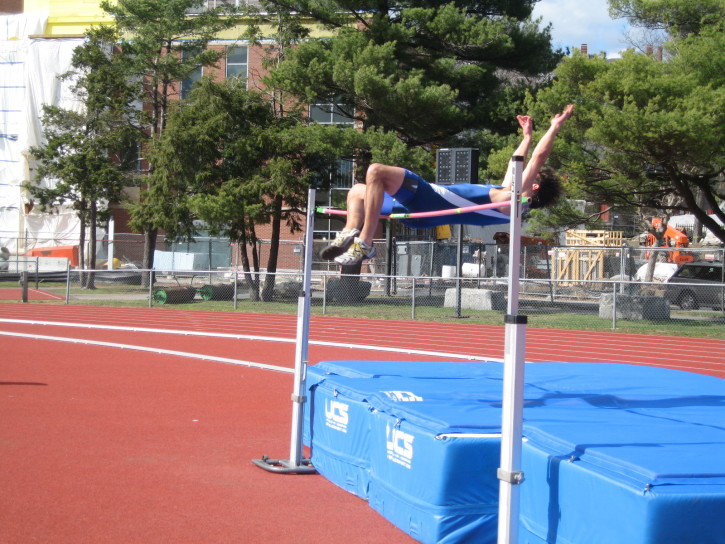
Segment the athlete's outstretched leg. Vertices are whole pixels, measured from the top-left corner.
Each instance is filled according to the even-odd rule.
[[[359,235],[344,253],[334,260],[343,266],[350,266],[357,264],[364,259],[371,258],[375,255],[375,250],[372,244],[374,235],[378,224],[385,193],[392,195],[396,193],[402,184],[405,176],[405,170],[399,167],[389,166],[373,162],[367,170],[366,177],[364,203],[364,221]]]
[[[345,227],[337,235],[333,241],[320,252],[320,257],[327,260],[331,260],[343,254],[351,245],[359,234],[364,221],[364,205],[366,190],[366,185],[357,183],[349,191],[347,197],[347,217]]]
[[[372,244],[373,237],[377,228],[385,193],[390,195],[394,195],[402,185],[405,175],[405,169],[398,167],[385,165],[378,163],[374,163],[369,166],[366,175],[364,209],[365,213],[364,220],[364,224],[361,230],[360,238],[368,245]]]

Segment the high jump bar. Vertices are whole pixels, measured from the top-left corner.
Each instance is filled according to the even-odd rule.
[[[465,213],[469,213],[489,209],[494,209],[510,207],[512,203],[509,201],[500,202],[477,205],[465,207],[423,212],[398,213],[380,216],[381,219],[409,219],[433,217]],[[316,210],[318,213],[322,213],[330,215],[347,215],[347,211],[341,209],[326,207],[317,207]],[[522,204],[526,204],[530,201],[528,197],[524,197],[520,200]]]

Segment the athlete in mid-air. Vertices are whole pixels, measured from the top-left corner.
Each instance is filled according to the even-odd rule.
[[[368,167],[365,183],[354,184],[347,195],[347,220],[344,228],[320,254],[323,259],[332,260],[343,266],[351,266],[374,256],[373,236],[381,215],[410,213],[468,207],[476,205],[510,201],[511,195],[512,171],[510,167],[501,185],[471,184],[458,184],[446,186],[429,183],[414,173],[401,167],[373,163]],[[552,118],[549,128],[536,146],[522,176],[521,196],[528,197],[528,206],[532,208],[543,207],[553,204],[561,194],[561,184],[553,169],[543,167],[551,152],[556,136],[567,119],[572,115],[574,105],[568,105],[563,111]],[[404,219],[403,223],[415,228],[426,228],[444,224],[463,224],[488,225],[509,222],[509,207],[502,207],[499,211],[485,210],[419,219]],[[527,157],[533,135],[533,122],[530,116],[517,117],[524,136],[514,155]]]

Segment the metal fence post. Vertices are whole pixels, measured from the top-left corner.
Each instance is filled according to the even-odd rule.
[[[212,239],[210,236],[207,243],[208,247],[208,257],[209,279],[209,283],[212,284],[213,278],[213,274],[211,270],[212,268],[213,248],[213,244]]]
[[[457,258],[456,263],[456,313],[455,318],[461,318],[462,290],[462,239],[463,225],[458,225],[458,235],[456,249]]]
[[[148,285],[149,283],[148,300],[148,307],[152,309],[153,303],[153,282],[154,284],[153,277],[153,273],[150,269],[149,272],[148,276],[149,280]]]
[[[326,314],[327,292],[327,282],[328,276],[327,272],[323,272],[322,280],[323,288],[322,314],[324,315]]]
[[[28,303],[28,280],[29,274],[27,269],[22,271],[20,275],[21,293],[21,299],[23,303]]]
[[[615,281],[612,286],[613,287],[612,291],[613,295],[612,304],[612,329],[616,329],[617,327],[617,285]]]
[[[395,258],[397,255],[397,243],[396,238],[392,236],[392,231],[394,227],[392,221],[386,230],[386,245],[387,253],[385,289],[385,296],[389,297],[392,293],[392,276],[394,276],[396,272],[395,268],[396,262]]]
[[[411,319],[415,321],[416,303],[416,278],[414,275],[412,278],[412,295],[411,299],[412,305],[412,310]]]
[[[558,257],[558,248],[553,248],[553,271],[551,279],[552,283],[551,294],[552,303],[554,301],[557,295],[558,278],[556,277],[559,272]]]
[[[70,301],[70,297],[71,275],[71,269],[70,258],[67,263],[66,286],[66,305],[68,305]]]
[[[233,298],[233,309],[237,311],[238,301],[237,303],[238,291],[238,271],[235,267],[234,277]]]
[[[725,317],[725,247],[721,251],[721,256],[720,261],[722,264],[721,283],[723,284],[721,288],[720,297],[720,303],[721,311]]]

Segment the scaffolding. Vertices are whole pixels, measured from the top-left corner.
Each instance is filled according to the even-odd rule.
[[[575,282],[600,280],[605,278],[606,265],[605,257],[611,254],[612,248],[621,248],[623,244],[623,231],[585,230],[568,230],[565,236],[565,247],[557,250],[553,263],[553,279],[561,281],[568,281]]]

